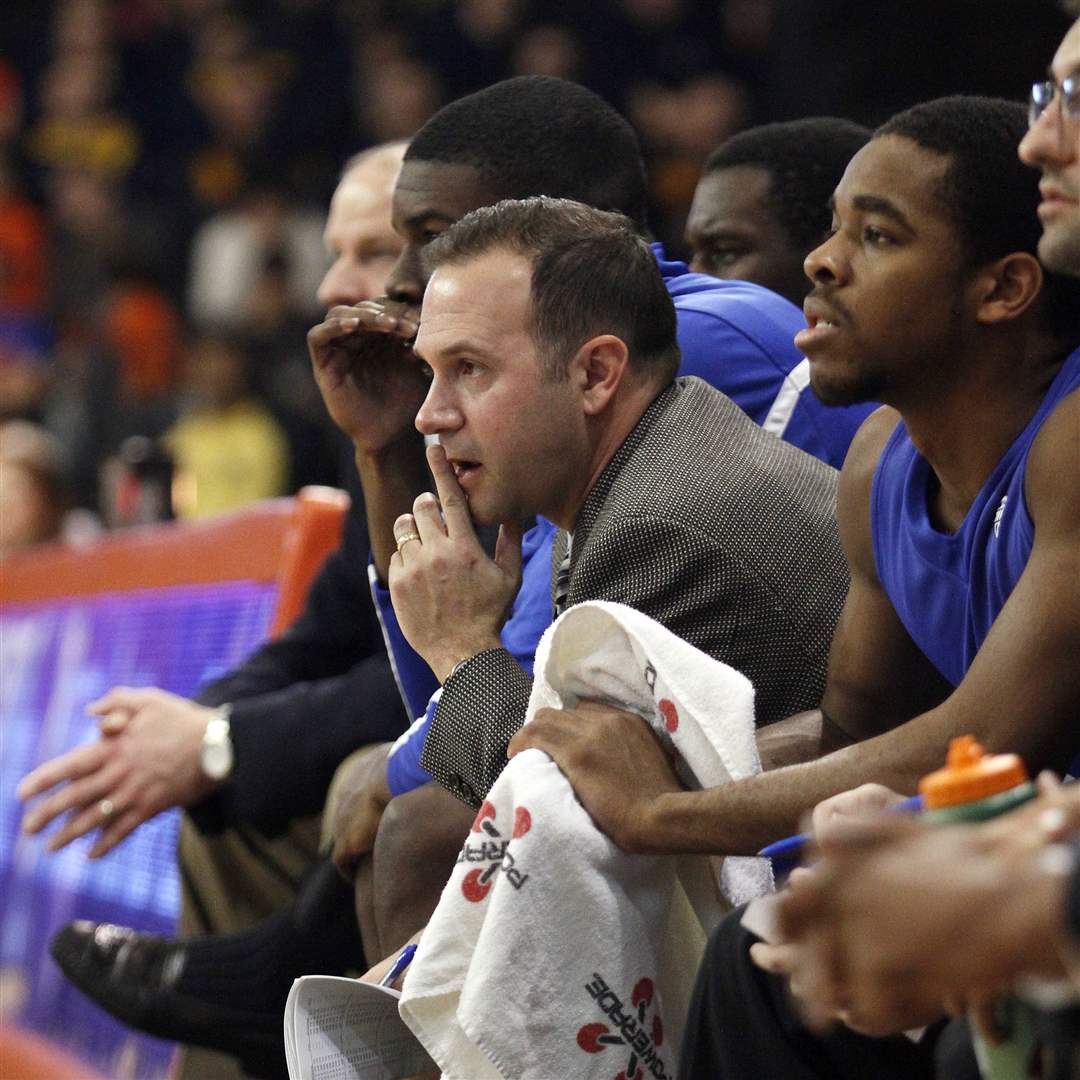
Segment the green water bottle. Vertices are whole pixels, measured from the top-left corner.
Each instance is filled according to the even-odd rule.
[[[987,754],[974,737],[969,735],[951,739],[946,766],[924,777],[918,787],[923,800],[923,819],[933,823],[972,823],[986,820],[1010,811],[1034,797],[1036,791],[1020,758],[1014,754]],[[1016,1080],[1039,1075],[1031,1070],[1038,1048],[1034,1008],[1013,995],[1005,995],[994,1004],[996,1025],[1006,1036],[1002,1043],[992,1044],[972,1025],[976,1057],[983,1080]]]

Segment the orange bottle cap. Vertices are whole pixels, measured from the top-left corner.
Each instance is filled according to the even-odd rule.
[[[946,767],[924,776],[918,785],[925,809],[934,809],[974,802],[1003,792],[1026,782],[1028,777],[1024,764],[1017,754],[988,754],[973,736],[966,735],[951,739],[949,747]]]

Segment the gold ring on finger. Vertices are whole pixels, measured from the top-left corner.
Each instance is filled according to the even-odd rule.
[[[411,541],[419,541],[421,538],[418,532],[410,532],[398,538],[396,542],[397,550],[400,551],[404,544]]]

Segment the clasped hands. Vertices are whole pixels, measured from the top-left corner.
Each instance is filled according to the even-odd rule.
[[[985,824],[937,826],[886,815],[857,818],[877,801],[883,808],[891,798],[859,789],[825,801],[815,814],[817,863],[792,875],[779,906],[780,942],[755,944],[750,951],[757,965],[786,979],[810,1026],[822,1029],[839,1020],[865,1035],[884,1036],[923,1025],[943,1015],[967,1012],[990,1039],[996,1039],[992,1004],[1024,973],[1060,978],[1065,970],[1056,943],[1062,938],[1064,877],[1046,871],[1040,860],[1047,847],[1080,827],[1080,792],[1040,777],[1042,796],[1016,811]],[[862,809],[846,815],[843,799],[851,810],[862,797]]]
[[[46,795],[25,813],[22,824],[23,832],[34,835],[65,814],[67,820],[49,839],[48,850],[55,851],[93,830],[101,830],[88,855],[93,859],[106,854],[142,823],[169,807],[189,805],[208,794],[216,786],[202,773],[199,763],[203,734],[215,710],[159,689],[116,687],[87,708],[99,718],[99,738],[40,765],[21,781],[15,794],[23,801]]]
[[[416,498],[412,513],[399,516],[393,528],[397,548],[389,565],[389,588],[399,626],[412,647],[427,662],[441,684],[458,663],[488,649],[500,647],[499,633],[508,615],[520,585],[522,564],[522,530],[519,522],[501,525],[494,560],[483,551],[469,513],[467,497],[461,488],[441,446],[427,448],[427,460],[436,484],[437,496],[427,491]]]

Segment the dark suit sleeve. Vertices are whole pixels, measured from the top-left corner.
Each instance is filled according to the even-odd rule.
[[[523,723],[531,691],[532,680],[505,649],[492,649],[473,657],[453,673],[444,684],[420,758],[421,766],[456,797],[476,809],[505,766],[507,744]]]
[[[723,592],[727,585],[726,571],[711,539],[666,520],[637,516],[610,524],[588,540],[573,570],[568,597],[570,604],[592,599],[622,602],[659,621],[679,636],[716,654],[724,652],[732,622],[716,615],[712,604],[701,604],[702,582],[711,574],[709,594],[724,612]],[[469,660],[445,684],[425,744],[420,763],[447,789],[474,808],[478,806],[506,764],[506,745],[524,722],[532,682],[504,650],[491,650]],[[658,551],[665,551],[663,560],[655,558]]]
[[[352,491],[353,502],[347,518],[341,546],[330,556],[310,590],[305,610],[290,630],[260,648],[235,671],[204,688],[196,700],[208,705],[232,704],[231,728],[236,761],[231,782],[191,810],[197,825],[209,831],[242,821],[270,834],[282,831],[292,818],[319,811],[334,769],[351,751],[367,743],[397,738],[408,720],[388,662],[367,579],[368,541],[360,492]]]
[[[271,693],[235,701],[232,706],[231,727],[235,756],[234,772],[228,784],[192,810],[192,816],[203,831],[213,831],[238,822],[249,824],[270,837],[284,831],[292,819],[321,811],[334,771],[352,751],[368,743],[393,740],[403,731],[406,721],[405,711],[385,653],[369,656],[340,675],[296,683]]]

